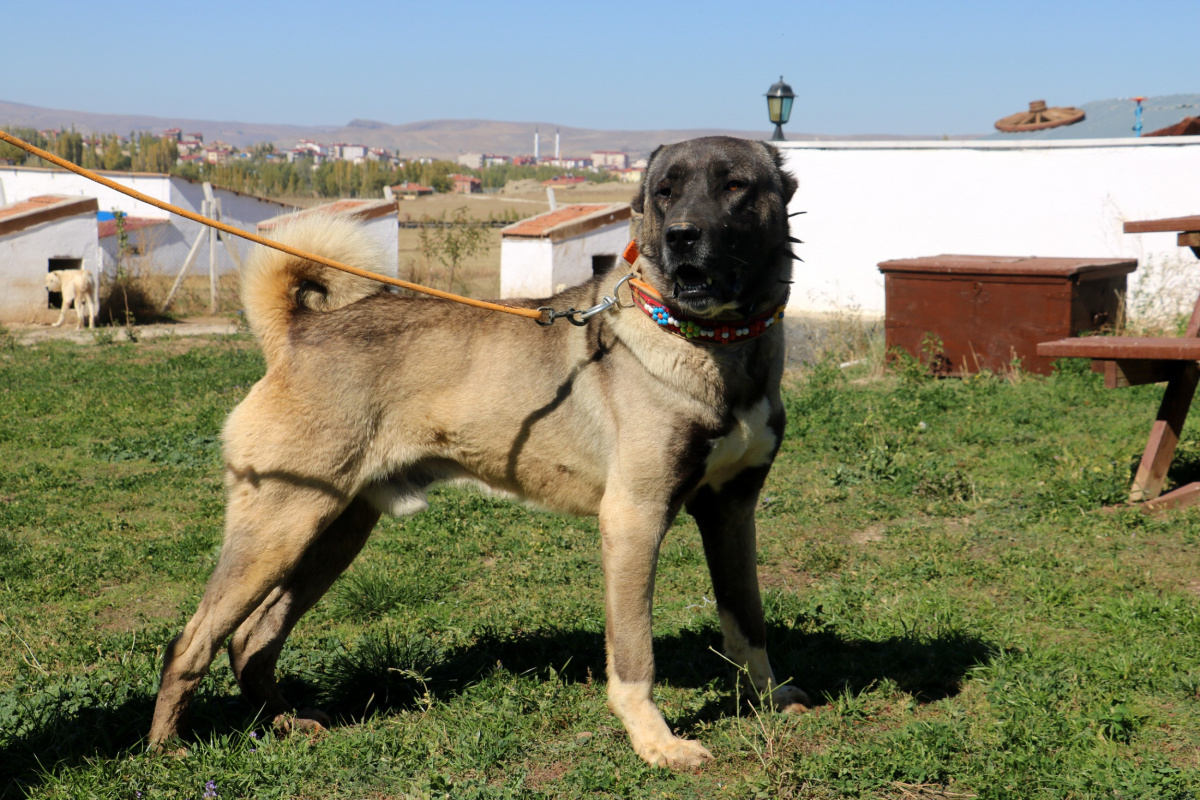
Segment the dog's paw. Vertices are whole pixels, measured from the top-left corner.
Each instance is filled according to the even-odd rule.
[[[304,709],[293,712],[276,715],[272,721],[272,726],[279,734],[284,735],[292,733],[319,734],[324,732],[332,726],[332,719],[323,712],[315,709]]]
[[[672,736],[663,740],[648,744],[638,750],[638,754],[648,763],[655,766],[677,769],[691,768],[701,766],[704,762],[713,760],[712,754],[699,742]]]
[[[771,694],[771,704],[776,711],[787,713],[804,713],[811,708],[812,702],[807,693],[796,687],[789,685],[784,685],[774,689]]]

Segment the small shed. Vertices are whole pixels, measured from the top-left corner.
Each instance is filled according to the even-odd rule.
[[[58,195],[40,195],[0,208],[0,319],[11,321],[34,321],[45,316],[48,308],[58,308],[62,298],[49,295],[45,287],[45,277],[48,271],[68,269],[86,269],[98,279],[100,263],[97,234],[97,200],[93,197]]]
[[[508,226],[502,230],[501,251],[501,298],[545,297],[589,279],[595,274],[610,270],[630,239],[631,207],[626,203],[567,205]]]
[[[120,230],[116,218],[100,219],[98,223],[98,234],[102,264],[102,271],[110,275],[115,273],[118,262],[127,261],[131,256],[139,260],[139,264],[144,263],[148,257],[158,253],[162,244],[176,235],[170,224],[170,218],[150,217],[127,217],[123,220],[127,241],[127,252],[120,254]]]
[[[398,252],[399,244],[398,233],[397,204],[395,200],[373,199],[342,199],[303,210],[271,218],[258,223],[257,230],[259,234],[269,238],[276,227],[286,222],[315,214],[323,214],[351,218],[364,225],[368,231],[382,246],[389,255],[387,263],[370,266],[372,270],[397,278],[399,261]]]

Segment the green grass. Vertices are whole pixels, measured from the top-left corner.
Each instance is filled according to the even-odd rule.
[[[185,756],[152,756],[145,748],[162,649],[193,611],[220,544],[222,497],[217,438],[222,420],[264,370],[254,343],[242,337],[124,344],[22,346],[0,339],[0,797],[201,798],[212,780],[219,797],[732,797],[1196,798],[1200,790],[1200,511],[1153,517],[1101,508],[1122,501],[1159,398],[1155,386],[1109,392],[1078,363],[1049,379],[931,381],[906,368],[880,380],[850,382],[832,365],[816,367],[787,389],[788,435],[760,506],[760,568],[776,670],[820,699],[807,715],[760,715],[742,696],[733,669],[716,654],[718,628],[697,531],[681,519],[664,545],[656,597],[657,699],[673,728],[703,741],[718,758],[700,771],[674,773],[643,766],[605,705],[599,533],[593,520],[554,516],[456,489],[434,492],[429,512],[406,521],[383,521],[358,561],[296,629],[279,663],[289,697],[328,710],[340,723],[323,737],[276,737],[240,699],[222,655],[195,697],[192,742]],[[1200,478],[1200,442],[1186,430],[1172,481]]]

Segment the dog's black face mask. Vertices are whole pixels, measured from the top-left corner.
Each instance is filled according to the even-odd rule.
[[[633,199],[633,210],[643,215],[639,251],[649,265],[645,278],[659,290],[669,305],[696,317],[744,316],[782,297],[791,273],[791,256],[788,246],[787,204],[798,187],[794,177],[782,169],[782,157],[776,149],[764,143],[727,137],[707,137],[658,148],[651,156],[639,194]]]

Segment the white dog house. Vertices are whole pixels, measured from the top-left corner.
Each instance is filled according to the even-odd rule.
[[[0,208],[0,319],[8,321],[34,321],[46,315],[50,300],[45,285],[47,271],[67,269],[86,269],[98,277],[100,262],[97,233],[97,200],[93,197],[40,195]]]
[[[630,239],[631,207],[626,203],[606,204],[572,204],[544,213],[511,225],[502,230],[501,257],[501,298],[546,297],[570,286],[576,285],[613,266]]]
[[[278,226],[292,220],[316,214],[321,214],[351,218],[365,226],[369,234],[379,242],[390,257],[385,264],[371,265],[370,269],[392,277],[398,277],[398,232],[397,205],[396,200],[358,199],[344,199],[265,220],[257,225],[257,233],[271,239],[271,232]]]

